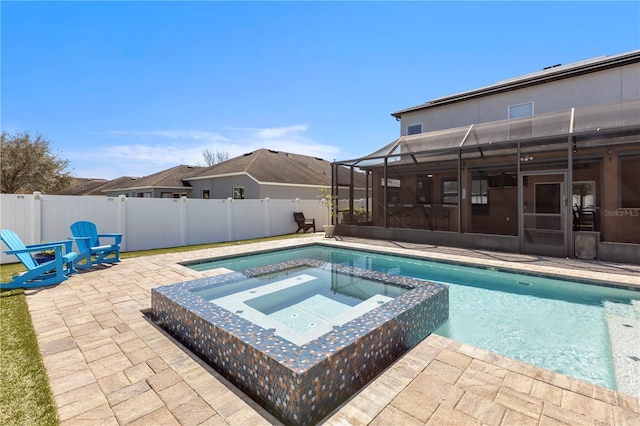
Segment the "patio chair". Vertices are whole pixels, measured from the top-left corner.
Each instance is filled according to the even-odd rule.
[[[297,227],[296,233],[302,230],[305,234],[309,229],[313,229],[314,234],[316,232],[315,219],[306,219],[302,212],[293,212],[294,219],[297,224],[298,228]]]
[[[120,245],[122,238],[122,234],[118,233],[98,233],[96,225],[88,221],[78,221],[71,225],[72,239],[76,242],[79,252],[78,261],[75,267],[85,269],[100,264],[107,264],[120,262]],[[112,244],[101,244],[101,239],[108,239],[112,239]]]
[[[75,272],[74,265],[74,261],[79,255],[72,251],[72,241],[64,241],[30,245],[25,245],[16,233],[7,229],[0,230],[1,239],[9,249],[4,253],[15,255],[27,270],[27,271],[21,274],[14,276],[11,282],[7,283],[0,283],[0,289],[31,288],[56,285],[67,279],[69,274]],[[55,257],[51,260],[40,263],[38,263],[31,253],[53,250]]]

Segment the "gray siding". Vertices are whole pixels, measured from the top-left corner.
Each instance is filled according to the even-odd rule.
[[[304,200],[310,200],[318,198],[320,186],[308,186],[286,185],[270,185],[266,184],[262,186],[260,194],[261,194],[260,198],[283,199],[294,199],[298,198]]]
[[[633,64],[622,67],[606,70],[501,93],[402,114],[401,135],[406,135],[407,125],[422,123],[424,132],[453,128],[479,123],[504,120],[508,118],[508,106],[530,102],[534,102],[534,115],[560,111],[578,107],[619,102],[640,98],[640,64]]]

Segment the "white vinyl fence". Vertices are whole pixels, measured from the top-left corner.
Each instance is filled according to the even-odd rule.
[[[2,229],[10,229],[17,233],[26,245],[65,240],[71,236],[70,225],[78,220],[87,220],[95,223],[100,233],[123,233],[121,251],[131,251],[182,246],[266,237],[294,233],[297,227],[293,219],[293,212],[300,211],[308,218],[315,218],[317,231],[322,231],[322,225],[327,223],[327,211],[319,200],[248,199],[242,200],[226,199],[222,200],[141,198],[90,196],[66,196],[35,194],[0,194],[0,224]],[[9,249],[2,243],[0,263],[17,262],[16,256],[8,256],[3,252]]]

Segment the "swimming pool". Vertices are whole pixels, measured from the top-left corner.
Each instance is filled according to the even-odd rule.
[[[459,341],[609,388],[637,395],[637,390],[621,388],[623,378],[630,376],[623,362],[633,363],[633,359],[640,359],[640,353],[628,353],[629,347],[621,349],[627,353],[616,357],[617,344],[639,347],[618,335],[640,319],[640,292],[619,288],[614,288],[502,271],[388,255],[379,253],[312,245],[298,248],[187,264],[191,269],[202,270],[222,267],[238,271],[258,266],[304,257],[396,275],[409,276],[449,284],[450,309],[448,321],[434,332]]]

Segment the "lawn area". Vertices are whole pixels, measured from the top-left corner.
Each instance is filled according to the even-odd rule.
[[[47,374],[41,358],[27,303],[27,297],[22,289],[0,291],[0,425],[58,425],[58,421],[56,405],[50,390]],[[122,259],[166,253],[180,252],[274,240],[307,237],[311,234],[291,234],[282,236],[251,240],[131,252],[121,253]],[[9,282],[12,276],[25,270],[20,263],[3,265],[0,269],[0,281]]]

